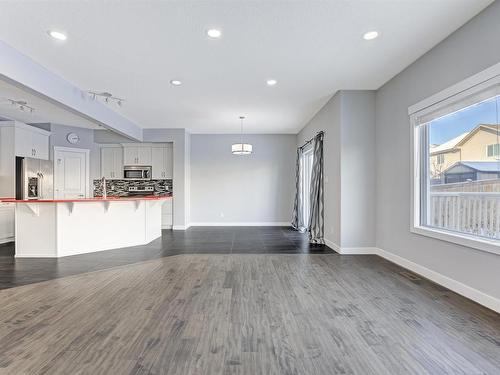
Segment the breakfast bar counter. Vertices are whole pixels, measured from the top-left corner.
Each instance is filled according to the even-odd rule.
[[[39,200],[17,200],[10,198],[2,198],[1,203],[12,203],[16,205],[15,240],[15,257],[59,257],[146,244],[161,236],[162,204],[172,196],[143,196],[141,197],[112,197],[104,198],[100,197],[83,199]]]

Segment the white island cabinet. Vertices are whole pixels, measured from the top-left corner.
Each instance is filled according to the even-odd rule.
[[[162,206],[171,197],[142,197],[140,198],[93,198],[78,200],[52,200],[20,201],[10,200],[16,205],[15,239],[15,257],[60,257],[85,253],[147,244],[161,236],[162,218]]]
[[[14,214],[14,205],[7,203],[0,203],[0,244],[8,242],[14,241],[14,221],[15,223]]]

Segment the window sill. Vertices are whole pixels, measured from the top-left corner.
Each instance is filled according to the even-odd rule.
[[[490,240],[464,234],[461,234],[436,228],[418,226],[411,228],[411,232],[421,235],[453,243],[467,247],[495,254],[500,256],[500,241],[496,240]]]

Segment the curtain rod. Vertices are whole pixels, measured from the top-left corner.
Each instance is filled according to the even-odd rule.
[[[307,141],[301,146],[298,148],[300,149],[304,148],[306,146],[310,143],[315,139],[317,135],[326,133],[323,131],[319,131],[315,136]]]

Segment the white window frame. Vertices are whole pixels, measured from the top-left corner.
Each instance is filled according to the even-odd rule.
[[[411,210],[410,231],[417,234],[453,243],[479,250],[500,255],[500,241],[476,236],[439,229],[421,225],[421,200],[422,172],[420,163],[422,159],[421,152],[422,145],[419,144],[419,133],[418,118],[434,111],[441,107],[448,106],[475,93],[479,93],[487,88],[496,84],[500,84],[500,62],[491,67],[413,105],[408,108],[408,112],[410,119],[410,137],[411,163],[410,173],[411,173]]]

